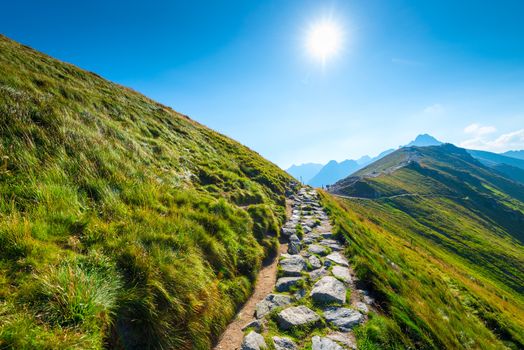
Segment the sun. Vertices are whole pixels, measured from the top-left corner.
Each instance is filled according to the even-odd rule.
[[[327,59],[337,54],[341,50],[342,44],[342,37],[343,35],[341,27],[333,20],[325,20],[311,26],[307,38],[307,47],[310,54],[319,59],[324,63],[325,63]]]

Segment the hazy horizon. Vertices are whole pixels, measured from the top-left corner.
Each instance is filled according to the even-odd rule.
[[[372,156],[410,141],[418,134],[427,133],[442,141],[469,148],[500,152],[524,148],[524,31],[520,17],[524,10],[524,3],[517,1],[491,3],[443,1],[431,4],[400,0],[355,2],[334,1],[321,4],[313,0],[280,2],[274,0],[263,3],[232,1],[222,4],[206,1],[189,4],[160,1],[143,4],[137,1],[126,2],[125,6],[98,1],[72,4],[63,0],[46,3],[26,0],[6,3],[0,18],[0,31],[11,38],[136,90],[248,146],[282,167],[309,162],[325,163],[330,160],[356,159],[364,155]],[[336,55],[320,60],[308,50],[308,33],[321,22],[329,22],[337,28],[340,39],[335,48]]]

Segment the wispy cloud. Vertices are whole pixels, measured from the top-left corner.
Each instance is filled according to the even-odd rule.
[[[394,64],[402,65],[415,66],[422,66],[425,65],[421,62],[413,60],[400,58],[392,58],[391,61]]]
[[[439,114],[444,112],[445,110],[444,106],[442,104],[436,103],[435,104],[428,106],[423,109],[423,112],[426,114]]]
[[[486,135],[491,134],[497,131],[497,129],[493,126],[484,126],[477,123],[473,123],[473,124],[468,125],[464,130],[465,133],[473,135],[477,137]]]
[[[465,133],[472,135],[473,137],[462,142],[460,146],[466,148],[483,150],[497,152],[504,152],[510,150],[520,150],[524,149],[524,128],[503,134],[495,138],[487,137],[497,131],[496,128],[492,126],[483,126],[476,124],[472,124],[464,129]]]

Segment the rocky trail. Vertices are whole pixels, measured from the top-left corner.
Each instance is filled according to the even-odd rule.
[[[277,267],[270,270],[276,275],[268,280],[275,281],[268,290],[267,277],[257,284],[262,283],[267,294],[261,299],[260,290],[255,289],[255,293],[223,335],[215,350],[260,350],[264,349],[287,350],[309,349],[316,350],[333,350],[356,349],[356,345],[352,330],[356,326],[367,321],[367,313],[373,302],[366,292],[356,288],[353,272],[344,253],[346,245],[333,234],[329,218],[318,200],[318,195],[313,189],[303,188],[292,197],[292,214],[282,229],[282,237],[288,241],[287,252],[283,251],[274,263]]]

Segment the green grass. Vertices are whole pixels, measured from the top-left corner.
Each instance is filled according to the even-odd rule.
[[[502,177],[483,166],[460,149],[448,145],[415,149],[419,160],[395,171],[371,178],[364,178],[359,181],[367,184],[364,194],[369,193],[370,187],[379,199],[341,199],[322,192],[322,199],[334,221],[335,233],[344,236],[350,242],[348,254],[359,279],[378,301],[378,314],[372,314],[369,322],[355,331],[360,349],[520,349],[524,347],[524,269],[524,248],[521,243],[521,227],[524,187]],[[418,194],[413,196],[387,198],[381,196],[399,193]],[[352,194],[362,194],[354,182],[347,191]],[[383,164],[395,165],[391,159],[385,159]],[[409,149],[397,152],[413,152]],[[393,160],[399,157],[393,153]]]
[[[256,275],[264,258],[277,250],[279,229],[285,214],[285,192],[292,179],[284,172],[249,149],[135,92],[105,80],[94,74],[60,62],[0,36],[0,349],[94,349],[107,348],[146,349],[151,348],[208,349],[249,295]]]

